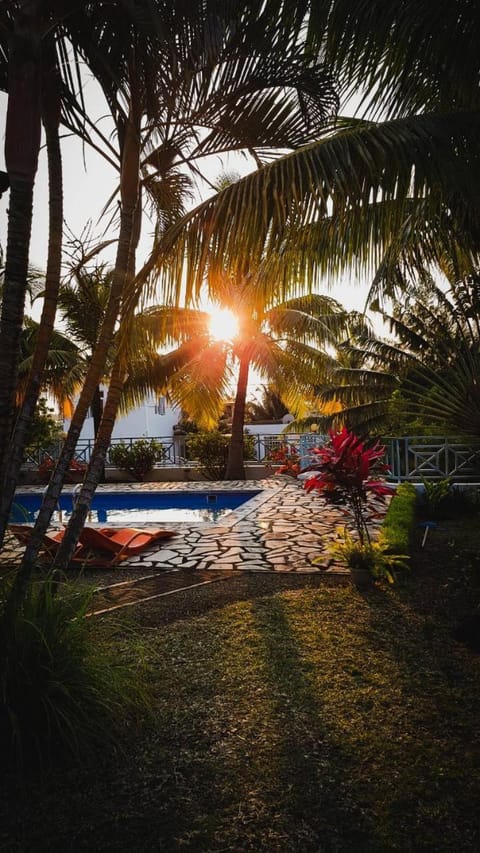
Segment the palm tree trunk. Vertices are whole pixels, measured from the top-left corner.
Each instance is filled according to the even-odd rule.
[[[94,431],[94,437],[96,440],[100,427],[103,414],[103,393],[101,390],[99,385],[97,385],[91,406]],[[103,466],[99,482],[105,482],[105,470]]]
[[[44,300],[42,312],[31,369],[29,375],[25,394],[7,455],[5,476],[1,498],[0,511],[0,544],[3,543],[5,532],[23,458],[29,424],[34,413],[41,387],[42,375],[52,336],[56,311],[61,269],[63,213],[63,186],[62,163],[59,135],[60,111],[60,81],[55,53],[53,61],[44,78],[42,113],[45,130],[48,161],[49,187],[49,238]]]
[[[228,454],[227,465],[225,477],[226,480],[246,480],[244,464],[244,432],[245,410],[250,360],[249,356],[243,353],[240,359],[240,363],[238,381],[232,421],[232,431]]]
[[[66,473],[73,457],[83,424],[94,395],[95,389],[104,373],[106,360],[112,345],[112,340],[124,290],[127,274],[138,193],[140,146],[139,116],[134,117],[132,110],[127,127],[122,160],[121,189],[121,213],[120,230],[115,267],[109,300],[100,334],[90,362],[89,369],[59,458],[53,472],[29,542],[24,553],[22,563],[16,577],[14,593],[17,601],[22,599],[28,580],[35,565],[43,539],[58,501]]]
[[[94,447],[80,493],[77,495],[73,512],[53,563],[54,569],[63,569],[67,567],[85,523],[97,485],[100,481],[104,467],[119,404],[125,380],[125,369],[121,355],[117,354],[109,382],[109,388],[100,426],[96,435]]]
[[[124,385],[126,379],[125,356],[120,343],[111,372],[106,403],[101,414],[101,421],[95,429],[95,441],[87,471],[84,478],[81,491],[77,496],[71,517],[53,563],[54,569],[66,569],[73,554],[86,520],[95,491],[104,474],[106,457],[109,448]],[[140,237],[142,209],[139,193],[132,234],[132,241],[128,264],[127,281],[134,280],[136,250]],[[135,308],[135,303],[131,300],[122,319],[128,319]]]
[[[11,41],[9,55],[9,89],[5,141],[5,156],[10,185],[10,191],[6,259],[0,327],[0,399],[0,485],[4,480],[8,449],[13,423],[21,336],[27,287],[27,278],[32,219],[33,189],[39,154],[41,128],[41,64],[40,41],[36,24],[37,3],[31,3],[28,8],[19,10]]]

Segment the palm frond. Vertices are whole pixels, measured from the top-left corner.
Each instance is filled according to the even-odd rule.
[[[201,286],[207,265],[220,266],[243,274],[244,270],[270,253],[283,251],[285,279],[298,273],[298,261],[293,261],[295,246],[306,225],[327,217],[331,220],[331,238],[321,257],[315,235],[304,237],[303,254],[314,272],[327,264],[332,275],[341,273],[353,262],[357,267],[375,272],[392,240],[404,226],[407,217],[419,213],[423,221],[433,222],[446,206],[454,206],[458,232],[461,224],[468,245],[479,230],[472,214],[476,208],[475,190],[480,165],[476,152],[476,140],[480,125],[480,115],[476,113],[457,113],[449,115],[423,115],[344,129],[275,161],[204,202],[170,230],[139,274],[139,281],[156,271],[168,293],[174,290],[185,260],[187,293],[197,292]],[[383,215],[378,217],[378,228],[374,231],[365,228],[365,213],[373,201],[383,206]]]

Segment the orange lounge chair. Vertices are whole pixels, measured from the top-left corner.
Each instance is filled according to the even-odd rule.
[[[174,531],[169,531],[156,528],[103,528],[85,527],[80,535],[78,544],[70,561],[69,565],[106,568],[114,567],[123,560],[137,554],[157,541],[179,535]],[[44,536],[41,552],[41,556],[52,562],[65,531],[61,529],[54,532],[47,532]],[[27,545],[31,537],[33,526],[24,524],[10,524],[9,529],[23,545]]]
[[[64,535],[64,529],[60,529],[53,532],[51,531],[44,534],[41,548],[39,554],[40,558],[45,559],[49,562],[52,562],[57,552],[60,543]],[[25,524],[10,524],[8,528],[11,533],[16,537],[21,544],[26,546],[29,542],[33,531],[33,526]],[[93,558],[90,551],[82,544],[78,544],[76,547],[69,564],[80,565],[93,565]]]
[[[156,528],[119,528],[107,527],[99,528],[87,526],[80,533],[79,542],[86,548],[115,555],[119,559],[124,559],[137,554],[162,539],[171,538],[178,535],[176,531],[172,531]]]

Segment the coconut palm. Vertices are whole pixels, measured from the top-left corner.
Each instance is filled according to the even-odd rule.
[[[59,280],[62,224],[60,151],[58,143],[58,128],[61,109],[66,122],[72,111],[78,113],[78,103],[75,99],[76,83],[71,68],[79,69],[78,59],[79,51],[86,58],[99,50],[91,32],[85,32],[85,21],[91,22],[91,4],[81,2],[68,4],[46,0],[24,0],[18,3],[3,4],[0,20],[2,83],[8,87],[8,104],[6,133],[7,169],[11,191],[5,284],[0,333],[0,350],[9,362],[0,398],[0,428],[2,451],[7,447],[12,422],[9,413],[9,400],[15,385],[25,293],[25,269],[27,261],[31,220],[31,198],[40,138],[39,113],[41,100],[49,155],[51,198],[57,204],[51,205],[49,259],[46,294],[36,356],[33,362],[30,389],[26,396],[19,424],[24,433],[41,381],[41,373],[52,332]],[[139,20],[135,4],[116,4],[117,28],[120,21],[124,38],[124,51],[131,49],[132,41],[127,42],[128,22]],[[113,78],[117,89],[123,87],[125,63],[109,64],[107,50],[103,54],[103,80],[109,77],[111,91]],[[18,464],[21,454],[22,438],[17,430],[14,453],[8,454],[10,462],[7,488],[2,493],[11,497],[17,471],[12,470],[13,460]],[[101,4],[105,31],[113,20],[112,4],[107,8]],[[119,273],[117,288],[112,288],[112,295],[119,299],[125,273]],[[63,69],[63,97],[60,101],[59,68]],[[22,191],[28,202],[28,209],[21,207]],[[17,207],[23,231],[16,225]],[[117,42],[110,27],[109,35],[112,42]],[[79,15],[83,23],[83,29],[78,27]],[[3,481],[6,469],[0,466]],[[1,513],[5,521],[4,505]],[[8,75],[4,72],[8,63]]]
[[[166,59],[157,86],[158,119],[141,127],[144,146],[151,146],[142,168],[143,182],[148,189],[153,178],[161,177],[178,164],[191,163],[196,172],[198,158],[238,148],[252,153],[259,162],[272,156],[275,149],[294,146],[312,138],[336,109],[336,97],[329,77],[319,65],[306,56],[298,35],[304,18],[298,16],[295,4],[220,4],[189,4],[179,11],[165,3],[165,42],[160,51]],[[81,514],[85,518],[109,442],[120,399],[125,373],[124,354],[127,348],[122,347],[109,382],[109,392],[104,412],[104,426],[98,436],[84,487],[77,501],[75,515],[69,523],[69,529],[81,530]],[[63,561],[72,544],[69,531],[56,556]],[[133,312],[138,294],[123,301],[124,319]],[[169,293],[178,298],[181,282],[179,269]],[[143,287],[149,271],[147,265],[137,277]],[[171,63],[172,50],[177,60]]]
[[[322,401],[336,399],[343,403],[343,409],[329,421],[336,426],[346,424],[351,428],[364,430],[387,424],[393,410],[401,403],[403,418],[415,418],[434,429],[456,435],[480,437],[480,394],[478,383],[480,372],[480,276],[476,274],[451,284],[447,293],[430,278],[405,285],[401,302],[395,304],[390,314],[383,313],[384,322],[388,322],[395,337],[389,340],[373,335],[365,336],[356,343],[348,345],[348,353],[356,361],[357,367],[338,367],[333,373],[338,383],[322,394]]]
[[[74,397],[81,385],[86,369],[86,361],[82,349],[72,340],[68,334],[56,329],[52,335],[48,354],[42,375],[41,391],[48,394],[53,398],[60,410],[67,416],[71,414]],[[32,362],[35,358],[37,338],[41,328],[40,324],[31,318],[25,316],[21,344],[22,357],[19,366],[17,390],[17,404],[21,405],[28,388]]]
[[[6,85],[8,64],[8,87],[9,93],[5,137],[5,156],[10,192],[5,272],[0,325],[0,369],[2,376],[0,395],[0,464],[7,452],[10,433],[12,428],[24,305],[26,294],[34,183],[40,145],[41,113],[40,2],[22,2],[15,11],[12,3],[1,11],[2,55],[2,78]],[[4,36],[6,27],[10,29],[8,43]]]
[[[152,341],[160,334],[165,345],[176,343],[176,347],[163,355],[157,355],[136,368],[137,384],[130,392],[133,398],[142,396],[148,389],[166,390],[173,401],[202,427],[209,429],[217,423],[232,384],[236,386],[226,479],[244,479],[243,452],[243,437],[249,372],[252,367],[260,377],[266,379],[290,410],[297,413],[304,413],[313,386],[333,358],[324,348],[333,345],[347,326],[349,315],[334,299],[316,294],[294,297],[280,301],[264,299],[258,276],[249,275],[240,281],[225,276],[221,285],[216,281],[215,289],[217,309],[233,311],[238,319],[238,333],[230,340],[213,340],[210,331],[211,314],[193,309],[152,308],[143,315],[143,332],[152,336]]]
[[[246,410],[248,421],[252,423],[261,423],[267,421],[280,421],[283,417],[289,413],[287,408],[275,390],[267,384],[264,384],[256,389],[260,396],[247,402]]]

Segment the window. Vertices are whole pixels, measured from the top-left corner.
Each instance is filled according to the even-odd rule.
[[[156,403],[154,408],[155,412],[155,414],[163,416],[166,412],[166,401],[165,397],[159,397]]]

